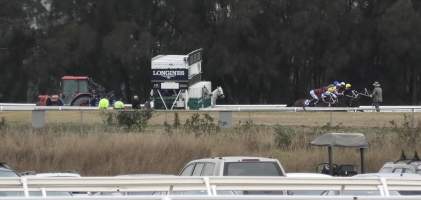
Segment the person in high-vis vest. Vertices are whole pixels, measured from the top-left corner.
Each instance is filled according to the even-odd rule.
[[[107,109],[109,106],[109,100],[105,98],[102,98],[99,102],[99,109]]]
[[[124,109],[124,103],[121,101],[116,101],[114,104],[114,109]]]

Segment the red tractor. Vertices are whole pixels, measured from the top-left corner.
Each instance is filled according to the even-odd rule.
[[[106,94],[104,87],[94,82],[93,80],[86,76],[63,76],[61,79],[61,90],[60,94],[52,95],[38,95],[38,105],[43,106],[64,106],[62,105],[71,106],[96,106],[99,99],[105,97],[109,98],[112,96],[112,92]]]

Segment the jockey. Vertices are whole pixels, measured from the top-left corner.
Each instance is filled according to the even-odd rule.
[[[345,95],[353,96],[351,88],[353,86],[349,83],[348,82],[345,86],[345,90],[344,88],[343,93]]]
[[[336,88],[334,87],[329,87],[325,92],[321,94],[322,101],[326,103],[329,103],[329,102],[328,98],[332,97],[334,102],[331,102],[331,103],[335,103],[337,100],[337,95],[334,93],[336,92]]]
[[[354,90],[351,89],[351,87],[352,87],[350,83],[347,83],[345,87],[345,89],[343,93],[343,94],[346,98],[345,97],[345,102],[348,107],[353,107],[353,102],[354,102],[357,97],[358,99],[358,93]]]
[[[344,94],[345,89],[346,91],[346,83],[344,82],[339,82],[341,83],[338,82],[335,86],[335,94],[339,96],[345,95]]]
[[[310,92],[310,96],[313,98],[309,103],[308,101],[308,105],[316,105],[318,103],[319,99],[322,95],[324,93],[329,89],[326,87],[322,87],[320,88],[311,90]]]

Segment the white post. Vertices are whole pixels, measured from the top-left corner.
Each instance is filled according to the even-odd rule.
[[[23,185],[24,193],[25,197],[29,197],[29,193],[27,179],[26,177],[21,177],[22,187]]]
[[[188,102],[189,100],[189,96],[188,89],[186,89],[185,94],[185,109],[188,110],[189,110]]]
[[[382,184],[383,187],[382,187],[384,191],[385,196],[388,197],[390,196],[386,180],[385,178],[380,178],[380,180]]]
[[[45,125],[45,110],[33,110],[32,113],[32,127],[35,128],[43,128]]]
[[[157,90],[158,93],[162,102],[163,102],[165,109],[168,110],[167,106],[159,90]]]

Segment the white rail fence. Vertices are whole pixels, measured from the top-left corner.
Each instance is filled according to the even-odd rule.
[[[334,112],[375,112],[375,108],[371,106],[349,107],[306,107],[305,109],[301,107],[286,107],[286,105],[281,104],[279,105],[219,105],[214,108],[210,108],[198,110],[193,110],[193,112],[211,112],[218,113],[219,115],[218,123],[221,128],[230,128],[233,124],[233,113],[241,112],[245,112],[249,113],[250,119],[252,122],[251,114],[255,112],[325,112],[330,113],[328,124],[332,124],[335,118],[333,115]],[[22,104],[0,103],[0,112],[27,111],[32,111],[32,127],[37,128],[41,128],[45,126],[46,122],[46,112],[53,111],[80,111],[80,122],[84,121],[84,112],[98,111],[98,107],[87,107],[65,106],[36,106],[33,104]],[[415,125],[415,112],[421,112],[421,106],[381,106],[380,108],[381,112],[394,112],[411,113],[411,124]],[[162,112],[166,115],[173,111],[154,110],[154,112]],[[185,110],[176,110],[176,112],[185,112]],[[126,108],[130,108],[130,105],[126,104]]]
[[[189,177],[167,176],[133,176],[131,177],[48,177],[44,178],[36,177],[6,178],[0,178],[0,192],[12,191],[17,192],[23,192],[25,197],[30,197],[31,192],[41,192],[43,197],[47,197],[48,192],[88,192],[92,194],[96,192],[117,193],[123,194],[129,192],[159,192],[160,195],[169,195],[178,196],[176,192],[201,191],[202,196],[218,196],[218,191],[282,191],[287,197],[288,191],[337,191],[341,194],[347,191],[373,191],[378,192],[378,196],[385,197],[394,196],[392,192],[401,191],[421,191],[421,178],[409,177],[377,178],[369,178],[351,177],[347,178],[341,177],[304,178],[288,177]],[[417,199],[421,199],[420,195]]]
[[[374,112],[375,108],[372,106],[346,107],[305,107],[307,108],[299,107],[287,107],[284,103],[279,105],[218,105],[213,108],[206,108],[198,110],[191,110],[197,112],[218,112],[222,111],[241,112],[250,112],[257,111],[255,112],[263,111],[267,112],[271,111],[276,112],[290,112],[313,111],[340,111],[355,112],[359,111],[368,112]],[[77,106],[37,106],[34,104],[27,104],[5,103],[0,103],[0,111],[36,111],[40,110],[51,111],[88,111],[99,110],[99,107]],[[411,106],[403,105],[401,106],[380,106],[380,112],[421,112],[421,106]],[[173,112],[166,110],[154,110],[160,112]],[[131,108],[131,104],[125,104],[125,108]],[[180,112],[189,110],[174,110]],[[110,107],[109,110],[113,110]]]
[[[305,109],[302,107],[288,107],[284,104],[270,104],[266,105],[218,105],[213,108],[206,108],[198,110],[198,112],[214,112],[229,111],[234,112],[238,111],[242,112],[247,111],[251,112],[254,111],[258,112],[260,111],[271,112],[269,111],[278,112],[290,112],[313,111],[338,111],[355,112],[359,111],[368,112],[374,112],[375,108],[372,106],[348,107],[306,107]],[[0,103],[0,111],[32,111],[36,110],[55,111],[85,111],[98,110],[98,107],[76,106],[36,106],[35,104],[13,103]],[[411,106],[403,105],[401,106],[380,106],[380,112],[421,112],[421,106]],[[131,108],[131,104],[125,104],[125,108]],[[172,112],[170,111],[165,111],[155,110],[161,112]],[[182,110],[177,110],[178,113]]]

